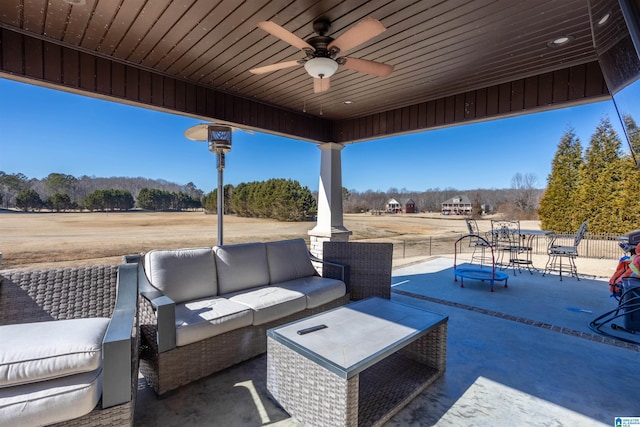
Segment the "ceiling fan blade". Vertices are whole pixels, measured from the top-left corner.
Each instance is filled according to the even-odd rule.
[[[350,28],[337,38],[330,43],[329,42],[328,48],[337,47],[342,52],[349,50],[384,32],[386,29],[379,21],[371,17],[367,17]]]
[[[288,61],[259,67],[249,70],[252,73],[258,75],[267,73],[300,65],[296,59],[292,61]]]
[[[330,86],[330,81],[328,77],[324,77],[326,78],[314,78],[314,93],[320,93],[329,90]]]
[[[378,62],[373,61],[354,58],[344,57],[345,61],[342,66],[347,69],[364,73],[380,77],[386,77],[390,75],[393,71],[394,67],[390,65]]]
[[[274,36],[301,50],[308,49],[315,50],[310,44],[284,28],[272,21],[261,21],[256,25],[260,28]]]

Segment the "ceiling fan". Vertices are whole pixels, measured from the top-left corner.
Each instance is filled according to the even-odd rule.
[[[255,68],[250,70],[251,73],[258,75],[297,66],[304,65],[308,74],[314,78],[314,93],[327,91],[330,86],[330,78],[337,70],[339,66],[347,69],[380,77],[385,77],[391,74],[393,70],[393,66],[379,62],[348,57],[336,57],[339,53],[348,51],[378,35],[387,30],[378,20],[367,17],[350,28],[335,39],[326,35],[330,27],[330,21],[324,17],[313,22],[313,28],[317,35],[304,40],[272,21],[263,21],[258,23],[258,27],[295,47],[304,51],[306,57],[300,60],[282,62]]]

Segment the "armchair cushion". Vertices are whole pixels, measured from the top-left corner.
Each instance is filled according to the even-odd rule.
[[[288,240],[266,243],[267,254],[270,276],[270,284],[276,284],[304,277],[317,275],[310,258],[305,241],[301,239]]]
[[[8,325],[0,326],[0,340],[3,349],[0,353],[0,388],[32,383],[97,370],[102,366],[102,342],[109,322],[109,318],[87,318]]]
[[[218,286],[216,278],[216,266],[212,248],[188,248],[190,249],[167,250],[152,250],[145,255],[145,271],[149,280],[153,286],[159,289],[167,296],[177,303],[189,301],[202,298],[215,296],[218,292]]]
[[[221,334],[232,330],[251,325],[253,321],[253,311],[248,307],[222,298],[214,297],[178,304],[175,309],[176,321],[176,346],[182,346]]]
[[[0,388],[0,420],[6,420],[10,425],[21,426],[49,425],[81,417],[91,412],[99,402],[102,389],[102,369],[29,384],[18,385],[11,387]]]
[[[219,295],[230,293],[269,284],[269,269],[266,250],[264,243],[250,243],[243,244],[220,246],[214,247],[218,276]]]

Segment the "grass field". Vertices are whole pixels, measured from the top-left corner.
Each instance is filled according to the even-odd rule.
[[[119,263],[122,255],[145,252],[152,249],[209,246],[217,245],[217,216],[196,212],[53,213],[23,213],[8,211],[0,211],[0,252],[4,253],[0,268],[28,268],[64,266],[103,263]],[[432,253],[452,253],[455,239],[466,232],[466,225],[462,217],[445,217],[438,214],[404,214],[375,216],[370,214],[345,214],[344,226],[353,232],[350,241],[393,241],[398,256],[428,255]],[[308,231],[315,227],[315,222],[279,222],[265,219],[243,218],[231,215],[224,218],[224,243],[229,244],[256,241],[267,241],[300,237],[308,240]],[[538,228],[538,221],[523,221],[523,227]],[[481,231],[490,229],[489,220],[479,221]]]
[[[79,264],[119,262],[121,255],[144,252],[156,248],[174,248],[200,246],[212,246],[217,244],[217,216],[194,212],[132,212],[110,213],[25,213],[0,211],[0,250],[3,254],[2,268],[73,265]],[[417,241],[429,236],[445,237],[466,232],[463,218],[444,218],[439,215],[394,215],[376,216],[368,214],[345,215],[344,224],[352,232],[351,241]],[[264,219],[244,218],[229,215],[224,218],[224,244],[285,239],[297,237],[308,239],[308,231],[315,227],[315,222],[281,222]]]
[[[2,255],[1,269],[31,269],[99,264],[119,264],[125,254],[143,253],[152,249],[213,246],[217,244],[217,216],[196,212],[167,213],[149,212],[105,213],[24,213],[0,210],[0,251]],[[455,240],[467,233],[464,217],[431,214],[386,215],[344,214],[344,226],[353,233],[349,241],[393,242],[394,246],[394,266],[433,255],[453,254]],[[224,218],[224,244],[230,244],[255,241],[269,241],[292,238],[309,238],[308,233],[315,226],[315,222],[288,223],[262,219],[236,217],[231,215]],[[579,272],[600,277],[609,277],[615,269],[620,251],[611,259],[578,258]],[[521,228],[539,229],[539,221],[521,221]],[[491,230],[490,219],[478,220],[480,231]],[[535,264],[542,267],[546,261],[546,255],[537,255]]]

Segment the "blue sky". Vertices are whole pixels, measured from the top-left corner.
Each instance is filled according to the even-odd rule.
[[[190,141],[183,136],[184,130],[203,121],[39,87],[0,78],[0,171],[25,174],[29,178],[43,178],[52,172],[80,176],[112,177],[117,176],[163,179],[180,184],[191,182],[206,193],[217,187],[216,157],[207,150],[206,143]],[[513,175],[533,173],[537,178],[537,187],[544,189],[558,142],[569,126],[574,127],[585,148],[601,117],[608,116],[615,125],[617,121],[613,102],[606,101],[586,105],[436,130],[348,145],[342,152],[343,186],[357,191],[399,189],[415,191],[451,188],[462,190],[481,188],[510,188]],[[233,150],[226,156],[225,185],[276,178],[295,179],[313,191],[317,190],[320,165],[320,150],[313,143],[260,133],[233,132]]]

